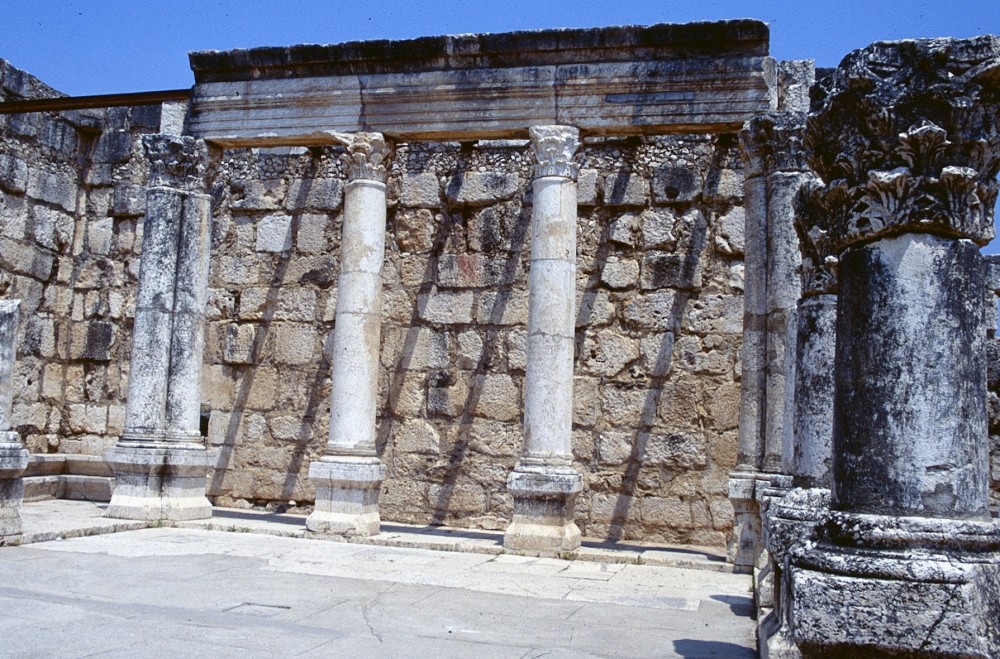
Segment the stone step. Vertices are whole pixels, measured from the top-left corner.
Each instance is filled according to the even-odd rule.
[[[106,502],[110,501],[115,481],[114,477],[88,475],[66,474],[50,474],[38,476],[24,477],[24,500],[29,502],[50,499],[67,499]]]

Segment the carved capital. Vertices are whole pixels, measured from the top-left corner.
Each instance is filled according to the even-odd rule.
[[[206,185],[206,178],[209,162],[208,148],[203,140],[188,136],[179,136],[160,134],[143,135],[143,144],[149,160],[150,168],[148,187],[163,186],[191,192],[204,192]]]
[[[826,188],[818,178],[811,177],[800,189],[796,197],[794,223],[798,237],[802,260],[799,268],[802,284],[802,296],[807,297],[824,294],[836,294],[838,289],[838,269],[839,261],[831,236],[831,219],[843,211],[840,205],[842,188],[838,188],[828,194]]]
[[[807,155],[804,146],[803,140],[806,117],[805,113],[797,112],[777,112],[753,117],[745,123],[739,135],[742,155],[746,168],[746,174],[748,178],[765,175],[772,172],[785,172],[808,171]]]
[[[877,43],[849,54],[831,76],[819,83],[805,138],[813,169],[833,188],[843,189],[849,197],[847,215],[830,227],[832,238],[839,247],[901,233],[920,232],[971,239],[983,245],[994,236],[993,219],[1000,169],[1000,38],[989,36],[970,39],[940,39]]]
[[[549,176],[558,176],[577,180],[579,166],[572,160],[580,145],[579,130],[575,127],[556,125],[549,126],[535,126],[528,129],[536,162],[536,177]]]
[[[361,180],[368,180],[385,183],[388,165],[392,152],[392,148],[381,133],[367,132],[359,132],[351,135],[344,141],[348,152],[341,157],[347,166],[348,181]]]

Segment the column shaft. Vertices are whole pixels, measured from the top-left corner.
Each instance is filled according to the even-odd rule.
[[[21,533],[20,509],[23,501],[23,481],[21,477],[30,460],[28,452],[23,446],[17,432],[12,430],[12,417],[13,387],[19,317],[20,300],[0,300],[0,546],[15,540]]]
[[[582,536],[574,520],[574,502],[582,487],[582,478],[572,465],[572,437],[577,201],[576,180],[577,168],[572,159],[579,145],[579,132],[574,128],[563,126],[540,126],[529,130],[537,163],[532,202],[527,361],[525,384],[524,442],[521,459],[508,479],[508,488],[514,499],[514,516],[504,536],[504,547],[516,551],[570,551],[579,547]]]
[[[359,133],[352,136],[339,136],[349,151],[344,159],[349,169],[345,197],[337,303],[333,336],[330,435],[325,455],[310,465],[309,476],[316,488],[315,509],[306,521],[308,530],[319,533],[366,536],[379,533],[378,494],[385,471],[376,451],[376,417],[381,319],[381,297],[387,203],[385,178],[390,149],[380,133]]]

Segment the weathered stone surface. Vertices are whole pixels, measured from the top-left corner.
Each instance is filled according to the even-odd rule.
[[[506,173],[480,172],[471,171],[462,173],[448,183],[446,191],[449,202],[456,205],[465,205],[480,206],[511,198],[518,191],[520,182],[516,174]]]

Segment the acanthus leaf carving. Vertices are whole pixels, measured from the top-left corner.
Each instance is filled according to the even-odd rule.
[[[802,282],[803,297],[837,292],[839,263],[831,237],[830,223],[837,221],[838,208],[828,206],[829,202],[837,202],[838,196],[836,192],[828,195],[821,180],[812,177],[801,187],[795,201],[794,225],[799,238],[799,244],[802,258],[799,270]],[[836,191],[843,188],[832,188]]]
[[[350,134],[336,134],[335,136],[346,148],[348,152],[340,157],[347,167],[347,181],[368,180],[385,183],[390,158],[392,154],[392,148],[381,133],[371,132],[359,132]]]
[[[557,125],[535,126],[529,128],[529,134],[536,161],[536,177],[557,176],[576,180],[578,175],[579,167],[574,161],[574,156],[580,145],[579,131],[576,127]]]
[[[168,187],[191,192],[201,192],[205,191],[209,160],[208,148],[203,140],[192,137],[161,134],[148,134],[143,137],[143,145],[149,160],[149,175],[147,183],[149,187]]]

